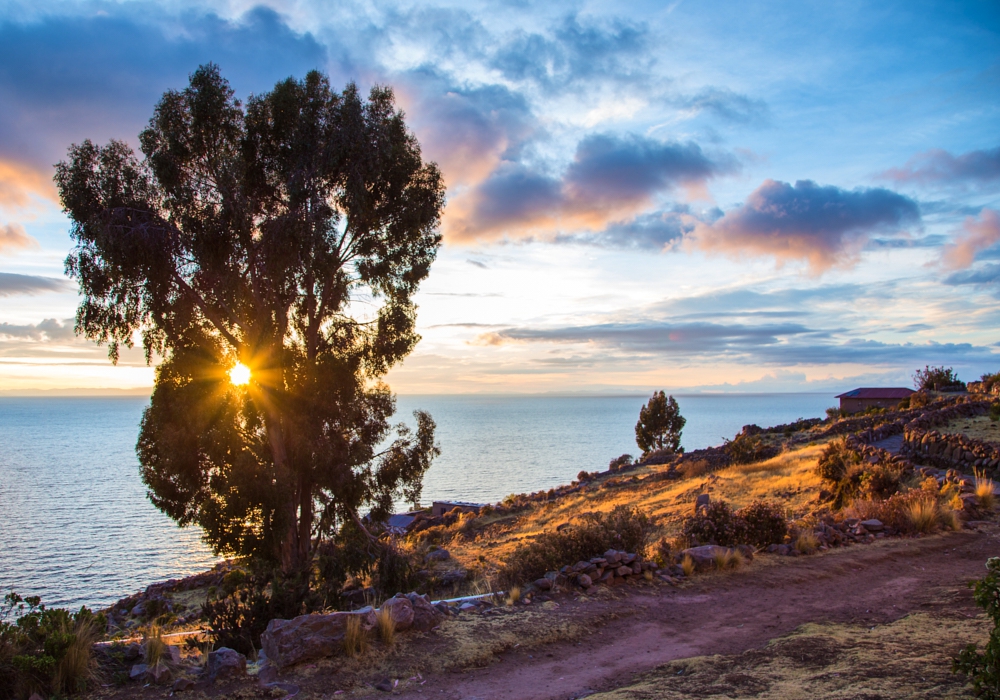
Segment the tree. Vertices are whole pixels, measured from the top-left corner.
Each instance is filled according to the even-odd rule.
[[[635,427],[636,440],[637,444],[645,453],[657,449],[668,448],[675,452],[679,450],[682,430],[687,421],[680,413],[678,404],[672,396],[667,397],[662,390],[654,393],[646,405],[640,409],[639,419]]]
[[[381,378],[416,345],[414,294],[437,254],[444,189],[437,166],[421,160],[420,150],[388,88],[373,87],[366,101],[353,83],[338,94],[320,72],[278,83],[272,91],[240,103],[215,64],[193,72],[187,89],[164,93],[140,139],[141,159],[124,142],[73,145],[55,178],[76,245],[65,262],[68,274],[78,280],[84,297],[77,311],[76,331],[108,345],[111,361],[140,338],[148,361],[161,355],[151,402],[143,416],[137,450],[151,501],[180,524],[198,524],[217,553],[270,560],[289,573],[307,568],[316,546],[348,522],[365,531],[361,515],[366,509],[375,523],[389,514],[396,499],[418,500],[424,473],[437,453],[431,416],[418,411],[416,432],[399,425],[395,441],[378,453],[388,437],[396,400]],[[229,372],[240,363],[251,371],[243,387],[229,381]]]
[[[964,386],[952,368],[926,366],[923,370],[916,370],[913,377],[915,387],[919,390],[927,390],[931,391],[948,388]]]

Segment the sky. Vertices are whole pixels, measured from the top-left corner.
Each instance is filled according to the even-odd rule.
[[[1000,4],[988,2],[577,2],[332,3],[4,1],[0,5],[0,393],[150,391],[154,372],[137,349],[112,366],[103,348],[73,334],[73,319],[80,297],[62,265],[73,244],[52,181],[55,165],[75,142],[123,139],[134,145],[163,91],[183,88],[198,65],[214,61],[240,97],[269,90],[279,80],[319,68],[337,85],[390,85],[427,159],[439,163],[448,187],[440,253],[417,297],[420,345],[387,379],[400,394],[457,393],[643,394],[654,391],[843,391],[859,386],[909,386],[915,368],[948,365],[967,381],[1000,367]]]

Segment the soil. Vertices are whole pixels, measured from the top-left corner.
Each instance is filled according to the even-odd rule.
[[[600,596],[561,595],[548,602],[505,609],[494,615],[464,614],[424,636],[403,634],[395,652],[348,661],[332,659],[289,671],[280,680],[299,686],[298,698],[395,697],[479,700],[603,697],[613,699],[692,697],[960,697],[965,681],[950,674],[949,659],[965,644],[984,641],[989,627],[972,600],[968,582],[983,575],[986,558],[1000,554],[1000,527],[985,523],[972,530],[912,539],[889,539],[797,558],[761,555],[741,571],[698,575],[680,587],[642,582],[603,590]],[[261,690],[248,679],[181,695],[241,698],[281,696],[278,690]],[[165,697],[169,689],[128,685],[100,690],[97,696],[122,698]]]

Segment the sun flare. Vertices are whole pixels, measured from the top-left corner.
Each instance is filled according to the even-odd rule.
[[[251,376],[251,370],[245,365],[241,363],[237,363],[229,372],[229,375],[231,383],[238,386],[248,384]]]

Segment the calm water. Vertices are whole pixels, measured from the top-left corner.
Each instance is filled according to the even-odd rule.
[[[0,589],[41,595],[48,605],[106,605],[153,582],[206,570],[216,561],[194,528],[181,529],[151,505],[140,481],[134,447],[145,398],[0,398]],[[414,408],[428,409],[436,420],[442,453],[425,478],[423,501],[453,499],[493,502],[509,494],[547,489],[573,480],[579,471],[605,469],[609,460],[623,453],[637,454],[633,428],[645,397],[608,397],[586,398],[400,396],[397,416],[408,420]],[[682,443],[688,450],[718,444],[750,421],[765,426],[821,415],[834,401],[829,394],[777,394],[773,395],[677,396],[687,421]]]

